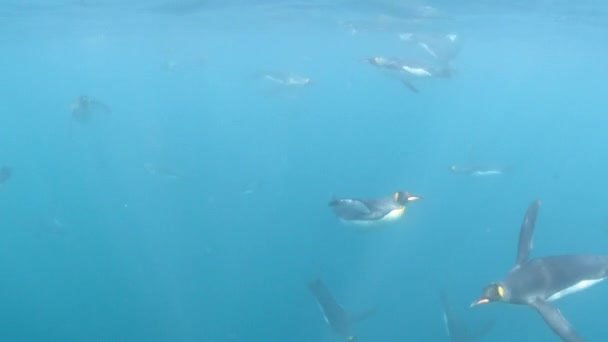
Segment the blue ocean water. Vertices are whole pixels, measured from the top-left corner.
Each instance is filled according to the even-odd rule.
[[[345,339],[331,332],[306,285],[319,276],[347,311],[376,307],[376,314],[352,327],[359,341],[447,341],[438,291],[445,289],[458,315],[472,327],[491,320],[496,322],[484,341],[559,341],[533,309],[498,303],[469,309],[485,284],[501,279],[514,263],[520,223],[530,201],[541,199],[533,256],[569,253],[608,253],[608,218],[605,205],[607,128],[606,105],[608,6],[601,1],[533,1],[507,2],[478,0],[464,4],[435,1],[108,1],[1,1],[0,6],[0,165],[12,168],[11,176],[0,184],[0,339],[8,341],[336,341]],[[418,93],[412,92],[397,79],[362,60],[374,56],[399,57],[419,48],[399,38],[405,32],[458,36],[461,46],[452,62],[453,77],[414,80]],[[386,227],[364,233],[340,222],[327,205],[333,196],[363,198],[389,195],[396,191],[409,191],[425,198],[408,206],[404,218]],[[603,284],[560,300],[556,305],[588,341],[602,341],[608,330],[603,323],[608,288]],[[500,176],[472,177],[450,173],[449,166],[472,164],[508,165]],[[88,111],[90,121],[81,122],[73,118],[81,94],[109,108]],[[288,85],[280,78],[292,73],[311,79],[310,86]]]

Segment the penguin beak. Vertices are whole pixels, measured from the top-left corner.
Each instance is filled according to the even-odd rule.
[[[422,199],[422,197],[420,196],[413,195],[409,195],[407,198],[408,201],[414,201]]]
[[[474,302],[470,305],[471,308],[481,304],[485,304],[489,302],[489,299],[485,298],[482,298]]]

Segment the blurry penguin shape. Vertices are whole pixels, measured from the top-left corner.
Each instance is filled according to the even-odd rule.
[[[584,254],[574,255],[560,255],[529,259],[532,246],[532,239],[540,201],[531,202],[525,215],[520,231],[517,255],[515,264],[502,282],[491,283],[485,287],[480,298],[470,305],[473,306],[496,301],[500,301],[512,304],[527,305],[533,308],[541,315],[545,322],[564,342],[579,342],[584,341],[569,322],[551,302],[569,294],[589,287],[605,279],[608,275],[608,256]]]
[[[71,107],[72,119],[76,121],[83,122],[88,122],[93,114],[98,112],[107,113],[111,113],[111,109],[105,104],[86,95],[81,95],[74,100]]]
[[[377,67],[391,72],[396,75],[400,75],[402,71],[402,66],[400,62],[396,59],[381,57],[372,57],[370,58],[366,58],[365,61],[372,65]],[[399,76],[401,83],[412,92],[417,93],[420,91],[407,79],[405,77]]]
[[[278,72],[257,73],[257,77],[265,81],[267,81],[277,85],[289,87],[296,87],[307,86],[312,84],[312,80],[308,77],[295,74],[286,73]]]
[[[486,323],[476,330],[472,330],[467,327],[462,320],[456,313],[450,303],[446,292],[443,289],[440,293],[440,299],[442,307],[444,321],[449,339],[450,342],[471,342],[476,340],[487,334],[493,326],[494,322],[492,321]]]
[[[7,166],[3,166],[1,167],[0,168],[0,184],[5,183],[12,175],[12,168]]]
[[[112,113],[110,107],[103,103],[88,96],[84,95],[79,95],[73,102],[71,106],[71,117],[69,129],[71,136],[72,128],[72,124],[74,121],[83,124],[88,122],[92,119],[90,118],[97,113],[105,113],[107,114]]]
[[[276,72],[260,72],[256,74],[256,78],[261,80],[265,83],[267,87],[264,91],[265,96],[270,96],[274,97],[277,96],[292,99],[297,98],[302,90],[312,85],[314,81],[309,77],[292,73]]]
[[[357,338],[353,335],[351,330],[353,323],[363,320],[375,314],[376,310],[375,308],[369,309],[354,315],[349,314],[336,300],[320,278],[319,278],[308,284],[309,289],[315,298],[321,310],[326,322],[331,328],[333,332],[344,337],[348,341],[357,341]]]
[[[365,61],[372,65],[392,72],[399,77],[401,83],[411,91],[415,93],[419,92],[418,88],[412,82],[417,79],[428,78],[450,78],[452,75],[452,69],[447,66],[434,66],[423,63],[412,61],[407,61],[395,58],[377,57],[366,58]]]
[[[471,176],[473,177],[477,177],[498,176],[502,175],[506,172],[507,168],[502,166],[492,166],[470,165],[462,165],[454,164],[449,167],[449,171],[454,174]]]
[[[410,194],[409,192],[399,191],[389,196],[378,198],[365,199],[349,198],[333,198],[329,204],[338,218],[347,223],[351,223],[361,225],[366,225],[384,223],[390,222],[398,219],[405,213],[407,203],[422,199],[421,196]]]

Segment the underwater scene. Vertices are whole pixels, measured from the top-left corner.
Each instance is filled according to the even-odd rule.
[[[608,273],[608,110],[608,1],[480,0],[469,1],[413,0],[0,0],[0,341],[397,342],[607,341]]]

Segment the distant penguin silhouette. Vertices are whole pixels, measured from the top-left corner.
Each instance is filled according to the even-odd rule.
[[[104,103],[85,95],[81,95],[76,98],[73,102],[71,107],[71,111],[72,119],[79,122],[88,122],[93,114],[96,112],[111,113],[111,109]]]
[[[452,174],[465,175],[476,177],[499,176],[504,174],[506,171],[506,167],[496,166],[488,166],[466,165],[461,165],[453,164],[455,165],[450,165],[449,170]]]
[[[71,105],[69,129],[69,134],[71,138],[73,128],[72,127],[74,122],[81,124],[88,123],[91,119],[96,113],[104,113],[106,114],[111,113],[110,107],[103,103],[88,96],[84,95],[80,95],[73,101]]]

